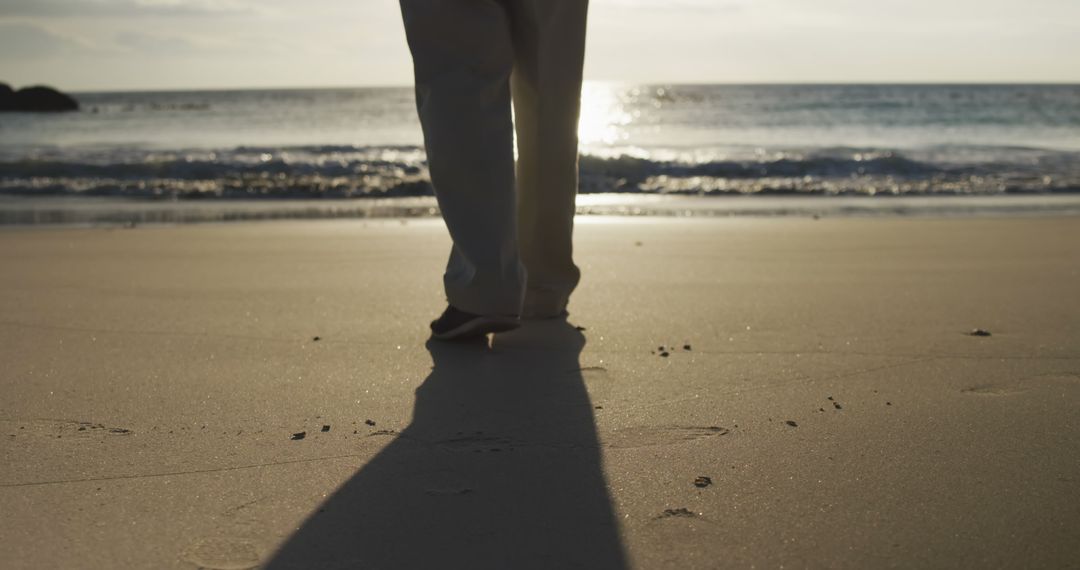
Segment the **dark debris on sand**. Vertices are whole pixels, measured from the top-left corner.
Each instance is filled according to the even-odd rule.
[[[979,328],[975,328],[967,334],[970,336],[979,337],[988,337],[993,336],[991,332],[987,330]]]
[[[676,352],[678,350],[676,346],[671,346],[661,345],[655,350],[650,352],[650,354],[659,354],[659,356],[666,358],[670,356],[672,352]],[[682,346],[682,351],[692,351],[692,346],[687,343]]]
[[[375,426],[376,424],[377,423],[372,420],[369,419],[365,420],[365,424],[369,426]]]
[[[693,518],[699,516],[686,508],[678,508],[676,509],[665,509],[661,515],[655,518],[659,519],[675,517],[682,517]]]
[[[321,340],[321,337],[319,336],[315,336],[311,339],[315,342],[317,342]]]
[[[329,425],[323,425],[321,429],[322,432],[329,432],[331,428],[331,426]]]
[[[306,436],[306,431],[301,431],[303,432],[299,432],[292,434],[291,439],[292,440],[303,440]]]
[[[704,488],[709,486],[713,483],[711,478],[707,476],[699,476],[694,480],[694,485],[699,488]]]
[[[792,420],[787,420],[785,423],[789,426],[794,427],[798,427],[798,423]]]

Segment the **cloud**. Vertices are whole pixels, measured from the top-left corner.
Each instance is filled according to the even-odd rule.
[[[152,35],[139,32],[125,31],[115,34],[115,42],[120,46],[129,50],[147,55],[181,55],[195,53],[203,50],[188,40],[180,37]]]
[[[10,60],[20,60],[46,58],[61,55],[80,53],[87,49],[86,45],[76,40],[59,35],[40,27],[28,24],[14,23],[0,23],[0,58]]]
[[[237,15],[254,13],[256,10],[252,6],[233,0],[4,0],[0,5],[0,17],[115,17]]]

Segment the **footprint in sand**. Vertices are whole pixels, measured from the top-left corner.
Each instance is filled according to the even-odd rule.
[[[1080,375],[1073,372],[1045,372],[1045,374],[1039,374],[1025,377],[1010,384],[996,383],[990,383],[976,384],[960,390],[961,393],[985,396],[1009,396],[1055,385],[1080,383]]]
[[[641,426],[616,429],[601,435],[602,446],[612,448],[632,448],[671,445],[685,443],[729,434],[731,430],[718,426]]]
[[[1025,382],[1037,382],[1045,384],[1048,384],[1056,382],[1075,383],[1080,383],[1080,373],[1064,372],[1066,373],[1050,373],[1038,374],[1024,379]]]
[[[223,537],[199,539],[180,555],[182,559],[204,569],[217,570],[244,570],[256,567],[260,563],[258,551],[251,542],[242,539]]]
[[[731,430],[718,426],[643,426],[617,429],[601,434],[600,446],[610,448],[632,448],[671,445],[680,444],[728,434]],[[501,436],[485,434],[480,432],[462,434],[433,442],[438,446],[450,451],[490,452],[514,451],[516,448],[539,444],[535,442],[524,442]],[[557,444],[549,443],[540,445],[553,446],[567,445],[577,447],[572,443]]]
[[[1047,373],[1024,377],[1012,385],[990,383],[980,384],[961,389],[962,393],[975,395],[990,396],[1007,396],[1019,394],[1032,390],[1060,383],[1080,383],[1080,374],[1066,373]]]
[[[80,439],[97,438],[113,436],[126,436],[135,433],[130,429],[83,421],[50,419],[30,419],[26,420],[10,419],[0,419],[0,433],[13,434],[17,437],[30,437],[50,439]]]
[[[982,396],[1006,396],[1019,394],[1028,391],[1028,388],[1016,386],[1011,386],[996,384],[981,384],[961,389],[961,393]]]
[[[466,433],[435,442],[438,446],[451,451],[488,452],[499,452],[512,450],[520,443],[506,437],[484,434],[480,432]]]

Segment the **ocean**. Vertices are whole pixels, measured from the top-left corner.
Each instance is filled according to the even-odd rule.
[[[870,210],[896,210],[885,198],[911,198],[934,207],[932,197],[951,197],[938,203],[968,211],[972,204],[1001,204],[1004,196],[1025,196],[1024,207],[1075,208],[1080,191],[1080,85],[636,85],[588,82],[584,90],[580,131],[582,208],[604,211],[598,204],[614,204],[618,213],[650,213],[649,203],[687,212],[801,213],[838,204],[864,204]],[[351,88],[347,89],[74,93],[83,110],[64,114],[0,113],[0,223],[32,223],[122,219],[157,220],[145,212],[200,211],[193,219],[264,217],[271,211],[286,217],[369,215],[425,215],[435,213],[412,88]],[[960,197],[994,198],[980,202],[956,200]],[[760,200],[767,197],[794,198],[785,202]]]

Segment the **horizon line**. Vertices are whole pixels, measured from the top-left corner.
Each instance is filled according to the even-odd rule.
[[[654,82],[619,80],[586,79],[584,84],[620,84],[642,86],[698,87],[705,86],[961,86],[1080,86],[1080,80],[1052,81],[931,81],[921,80],[899,81],[737,81],[702,82],[686,81],[658,81]],[[256,91],[350,90],[355,89],[393,89],[414,88],[413,84],[323,85],[297,86],[225,86],[203,87],[155,87],[115,88],[63,89],[47,83],[29,83],[19,88],[34,86],[48,86],[70,93],[82,94],[103,93],[203,92]]]

